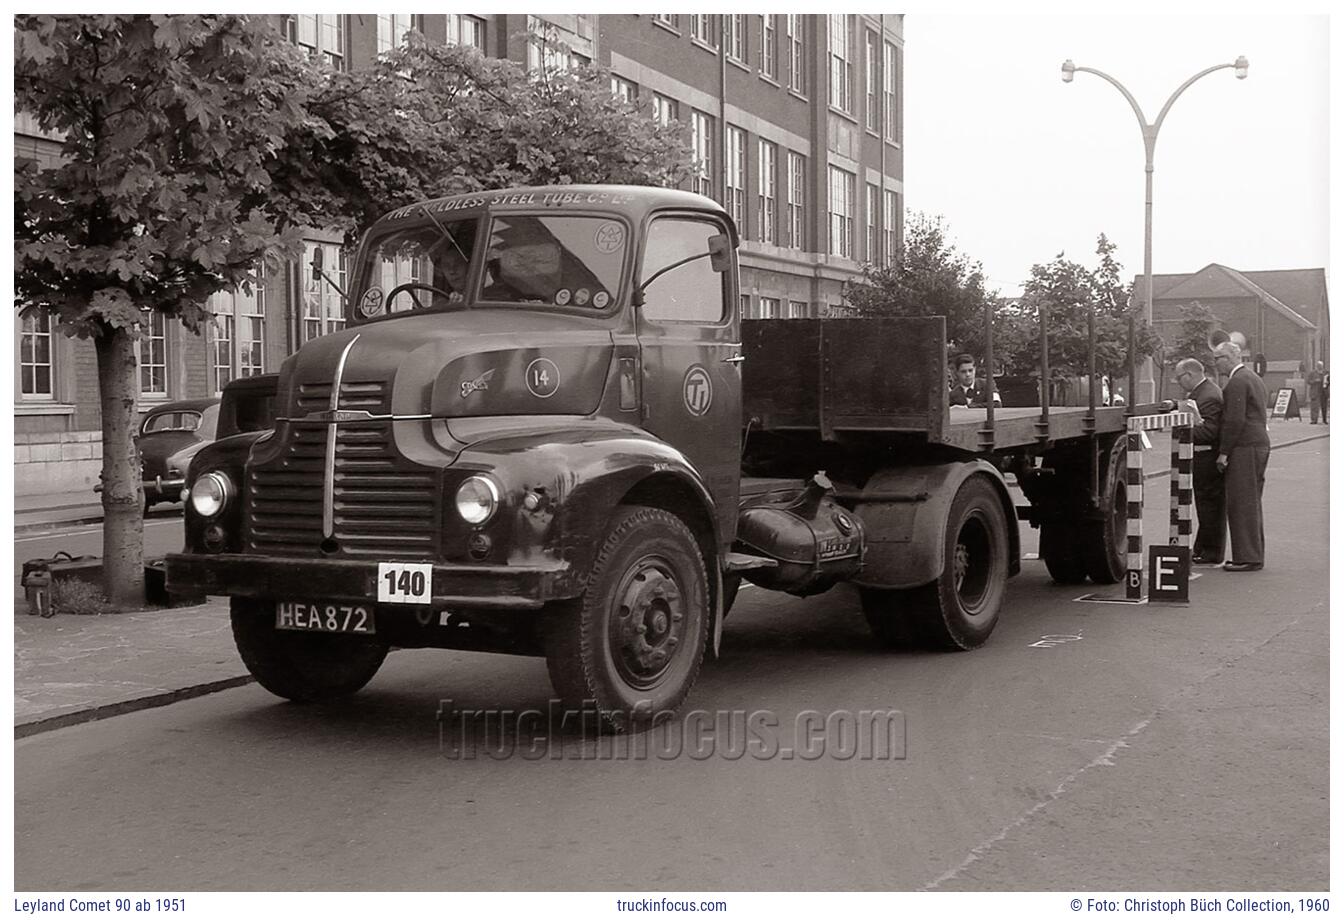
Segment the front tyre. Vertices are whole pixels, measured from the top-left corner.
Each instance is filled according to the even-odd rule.
[[[297,702],[313,702],[352,695],[366,685],[378,671],[388,652],[388,644],[372,637],[283,631],[275,628],[273,605],[252,598],[231,598],[231,624],[236,646],[246,667],[260,685],[275,695]]]
[[[584,596],[555,610],[547,635],[547,665],[552,684],[566,706],[576,709],[595,703],[604,724],[617,731],[646,729],[657,713],[675,710],[684,701],[697,677],[706,647],[710,617],[708,578],[694,535],[678,517],[661,509],[621,505],[596,556]]]
[[[937,579],[910,592],[912,622],[918,632],[934,646],[952,649],[973,649],[983,644],[996,626],[1006,588],[1009,538],[1004,510],[993,485],[984,476],[972,476],[961,485],[950,507],[945,536],[943,569]]]

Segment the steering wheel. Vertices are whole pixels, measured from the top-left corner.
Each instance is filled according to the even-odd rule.
[[[386,295],[384,308],[388,313],[392,313],[391,308],[394,299],[400,292],[408,292],[417,310],[424,310],[425,306],[420,301],[414,291],[422,290],[441,295],[449,302],[456,292],[449,290],[444,290],[433,285],[416,282],[407,282],[394,288]],[[461,302],[454,304],[450,302],[451,306],[461,306]]]

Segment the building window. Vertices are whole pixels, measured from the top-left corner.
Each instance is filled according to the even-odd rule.
[[[808,314],[808,303],[803,301],[790,300],[788,304],[788,311],[786,318],[792,319],[805,318]]]
[[[460,45],[472,47],[485,51],[485,22],[474,16],[451,14],[447,17],[447,42],[451,45]]]
[[[652,96],[652,112],[654,120],[663,126],[677,119],[677,104],[675,100],[653,91]]]
[[[853,57],[850,25],[851,15],[835,14],[829,16],[830,105],[846,113],[853,114]]]
[[[726,32],[725,38],[728,57],[745,64],[747,62],[746,15],[733,14],[724,16],[724,24]]]
[[[897,192],[888,190],[885,194],[885,207],[883,217],[883,224],[885,240],[885,250],[886,264],[892,264],[898,255],[898,231],[899,209]]]
[[[851,173],[832,165],[829,169],[828,202],[829,236],[829,253],[846,258],[854,258],[853,235],[854,231],[855,187],[856,177]]]
[[[53,343],[51,317],[46,311],[36,308],[31,308],[22,314],[20,333],[20,396],[22,400],[51,400],[55,398]]]
[[[712,198],[713,192],[712,169],[712,139],[713,131],[712,118],[706,114],[694,109],[691,114],[692,142],[692,162],[693,174],[691,184],[691,191]]]
[[[776,243],[775,221],[776,217],[777,146],[770,142],[760,139],[758,152],[759,162],[757,212],[758,235],[762,243]]]
[[[786,38],[788,47],[789,81],[789,89],[801,94],[805,92],[805,60],[803,34],[804,26],[803,16],[796,14],[788,14],[786,18]]]
[[[869,31],[866,35],[866,77],[865,90],[867,127],[875,132],[880,132],[880,104],[881,100],[880,91],[881,84],[880,73],[880,46],[877,33]]]
[[[336,244],[328,244],[305,241],[305,251],[303,263],[305,282],[303,309],[303,342],[343,328],[345,324],[342,298],[337,288],[346,289],[346,253]],[[312,262],[314,252],[320,245],[323,250],[325,271],[325,277],[314,281],[309,267]]]
[[[227,382],[238,377],[254,376],[264,372],[264,347],[265,277],[263,268],[258,269],[258,278],[249,294],[241,289],[218,292],[211,296],[209,307],[215,318],[209,328],[213,391],[218,395]]]
[[[871,183],[866,183],[866,230],[867,260],[875,265],[880,263],[880,244],[879,233],[881,210],[881,198],[879,186]]]
[[[713,16],[709,14],[692,14],[691,19],[691,33],[693,38],[714,48],[718,47],[717,36],[713,27]]]
[[[763,296],[759,298],[760,306],[760,318],[765,319],[776,319],[782,317],[781,306],[781,300],[777,298]]]
[[[528,51],[528,70],[532,73],[539,73],[569,70],[576,63],[572,58],[568,46],[560,42],[558,30],[544,19],[534,16],[527,16],[529,38]]]
[[[166,372],[167,364],[167,343],[166,318],[163,313],[150,310],[141,324],[141,335],[136,344],[136,351],[140,372],[140,391],[142,396],[167,397],[168,393]]]
[[[340,14],[300,14],[286,18],[285,33],[287,38],[306,49],[311,58],[324,61],[337,70],[344,68],[345,16]]]
[[[414,28],[412,14],[377,14],[377,52],[381,54],[389,51],[403,44],[406,38],[406,33]]]
[[[770,14],[760,16],[761,26],[761,39],[760,70],[763,75],[773,80],[778,78],[778,70],[776,42],[775,16]]]
[[[736,224],[741,235],[745,236],[745,191],[747,171],[746,132],[741,129],[733,126],[726,126],[727,164],[726,170],[727,192],[726,208]]]
[[[635,83],[613,74],[611,80],[612,93],[614,97],[628,104],[635,104],[637,100],[637,87]],[[655,106],[654,117],[659,119],[659,114]]]
[[[898,132],[899,128],[898,67],[898,57],[896,44],[885,43],[885,69],[883,77],[883,92],[884,100],[885,136],[890,139],[899,141]]]
[[[654,20],[659,23],[669,27],[676,30],[678,23],[678,14],[654,14]]]
[[[789,150],[787,157],[786,247],[797,249],[805,249],[805,191],[806,185],[805,158],[800,154]]]

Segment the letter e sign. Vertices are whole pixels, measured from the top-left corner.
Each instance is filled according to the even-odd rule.
[[[1189,602],[1189,585],[1191,565],[1191,548],[1175,545],[1152,545],[1149,549],[1149,602],[1165,602],[1185,604]]]

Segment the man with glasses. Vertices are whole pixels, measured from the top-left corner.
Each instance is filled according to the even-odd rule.
[[[1262,380],[1242,364],[1241,349],[1235,342],[1220,343],[1214,350],[1215,365],[1220,373],[1227,373],[1228,379],[1223,391],[1223,412],[1217,466],[1225,475],[1226,511],[1233,559],[1223,565],[1224,571],[1245,572],[1262,570],[1264,560],[1264,538],[1262,496],[1270,446],[1266,424],[1267,391]]]
[[[1223,410],[1223,395],[1216,383],[1206,377],[1204,366],[1196,358],[1186,358],[1177,363],[1174,381],[1187,395],[1186,408],[1194,413],[1193,442],[1193,494],[1199,526],[1194,543],[1192,561],[1196,565],[1218,565],[1223,562],[1226,537],[1225,493],[1223,476],[1216,464]]]

